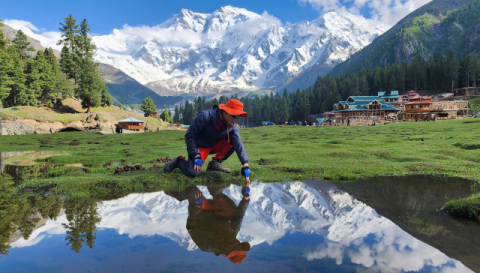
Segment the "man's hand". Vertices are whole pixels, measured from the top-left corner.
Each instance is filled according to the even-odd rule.
[[[198,191],[195,195],[195,204],[197,205],[201,205],[203,202],[203,193],[200,191]]]
[[[241,171],[242,177],[243,175],[246,179],[248,185],[250,183],[250,179],[249,178],[250,172],[249,168],[248,163],[244,163],[242,168]]]
[[[194,161],[194,168],[197,172],[201,172],[203,168],[203,160],[200,158],[195,158]]]

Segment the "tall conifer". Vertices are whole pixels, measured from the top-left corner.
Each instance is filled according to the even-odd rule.
[[[6,48],[7,42],[4,35],[2,30],[0,28],[0,105],[6,106],[5,99],[9,96],[11,88],[13,82],[8,73],[11,68],[14,64],[9,55]],[[2,26],[1,19],[0,20],[0,26]]]
[[[77,58],[78,50],[78,39],[77,35],[79,32],[78,26],[75,19],[73,17],[71,13],[68,17],[64,18],[64,23],[60,23],[61,27],[59,29],[61,32],[61,39],[57,43],[57,45],[63,45],[61,59],[60,63],[62,69],[65,74],[67,74],[69,79],[74,79],[75,85],[78,89],[78,68],[77,66],[78,62]]]
[[[457,81],[458,77],[458,70],[459,68],[458,61],[455,56],[455,54],[453,50],[450,50],[449,54],[447,58],[447,75],[451,82],[451,91],[452,93],[455,86],[455,82]]]
[[[26,78],[24,72],[22,68],[22,62],[18,54],[18,49],[13,46],[8,48],[8,52],[12,61],[10,67],[8,67],[8,75],[11,80],[11,85],[9,86],[10,90],[11,88],[9,96],[5,99],[7,106],[26,105],[36,105],[37,103],[35,94],[35,90],[32,91],[27,89],[25,85]]]
[[[33,47],[29,46],[30,42],[27,41],[27,37],[23,32],[22,30],[18,30],[16,36],[12,41],[13,45],[15,45],[19,51],[18,51],[20,59],[23,61],[27,59],[28,58],[27,56],[28,52],[32,52],[34,51]]]

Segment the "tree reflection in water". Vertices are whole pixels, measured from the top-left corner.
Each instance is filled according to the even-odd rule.
[[[63,204],[63,201],[57,197],[49,196],[37,196],[18,193],[13,189],[13,182],[1,180],[0,183],[0,255],[8,255],[9,244],[13,237],[23,237],[26,241],[41,219],[51,219],[56,220],[57,216],[60,212]]]
[[[65,208],[66,215],[69,222],[68,224],[61,224],[66,230],[66,236],[65,241],[67,241],[67,246],[71,245],[70,251],[71,250],[79,253],[85,243],[91,248],[93,248],[95,242],[97,230],[96,225],[101,222],[101,217],[97,211],[98,205],[97,201],[93,199],[85,199],[81,200],[72,200],[66,201]]]
[[[186,199],[189,201],[188,212],[188,217],[186,227],[192,239],[201,251],[214,253],[217,256],[227,257],[231,262],[235,264],[243,262],[250,248],[249,242],[241,242],[236,238],[241,226],[247,208],[250,201],[245,186],[242,190],[243,197],[238,206],[226,195],[222,193],[225,187],[208,187],[208,190],[214,199],[206,199],[198,188],[195,186],[189,188],[182,192],[165,192],[166,194],[175,198],[181,202]]]

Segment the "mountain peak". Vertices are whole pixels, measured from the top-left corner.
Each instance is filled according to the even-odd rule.
[[[180,13],[177,15],[180,17],[193,17],[195,13],[193,11],[186,9],[181,9]]]
[[[106,51],[102,48],[97,53],[103,61],[120,69],[161,95],[191,94],[202,95],[223,92],[235,92],[240,89],[246,92],[278,86],[289,77],[294,76],[318,63],[326,64],[324,71],[318,74],[324,75],[336,64],[346,59],[354,52],[367,45],[376,33],[371,33],[361,28],[361,21],[347,14],[343,15],[353,19],[343,19],[342,12],[331,12],[313,22],[304,21],[291,25],[283,25],[273,17],[260,15],[242,8],[224,6],[210,14],[202,14],[183,9],[166,22],[153,29],[148,39],[156,38],[155,42],[150,42],[141,50],[142,43],[137,43],[124,54],[114,54]],[[134,41],[146,42],[144,38]],[[109,42],[116,45],[117,41]]]

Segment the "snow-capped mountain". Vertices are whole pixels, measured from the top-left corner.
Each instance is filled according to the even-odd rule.
[[[317,63],[322,63],[332,67],[341,62],[370,43],[373,39],[387,30],[385,25],[345,12],[330,12],[311,22],[303,21],[296,24],[284,25],[277,19],[266,13],[261,15],[239,8],[228,6],[209,14],[196,13],[185,9],[162,24],[152,27],[133,27],[125,26],[120,30],[115,29],[110,35],[92,37],[98,48],[97,61],[114,66],[161,95],[182,95],[217,94],[224,91],[241,90],[249,91],[272,88],[281,84],[289,77],[293,76]]]
[[[307,260],[322,259],[326,257],[333,258],[339,265],[345,259],[368,268],[373,272],[397,272],[418,271],[428,267],[435,267],[440,272],[472,272],[461,263],[448,257],[438,250],[408,234],[388,219],[377,214],[375,210],[354,198],[347,193],[337,189],[333,184],[324,182],[318,183],[315,187],[299,182],[285,182],[281,183],[252,183],[250,200],[237,239],[242,242],[247,242],[253,247],[262,243],[272,244],[289,233],[300,232],[307,234],[318,234],[326,238],[325,243],[320,244],[316,249],[305,252],[304,256]],[[98,229],[115,229],[120,234],[128,234],[128,237],[161,235],[171,239],[191,251],[198,248],[192,239],[186,227],[188,215],[188,200],[181,202],[163,192],[132,194],[116,200],[106,201],[99,204],[98,211],[102,219]],[[34,231],[28,240],[21,239],[11,244],[12,248],[33,246],[50,234],[60,234],[65,231],[61,224],[68,222],[63,215],[55,221],[49,220],[46,225]],[[231,185],[222,192],[238,205],[243,197],[239,186]],[[212,198],[206,187],[198,187],[207,199]],[[364,243],[367,237],[376,239],[368,243]]]

